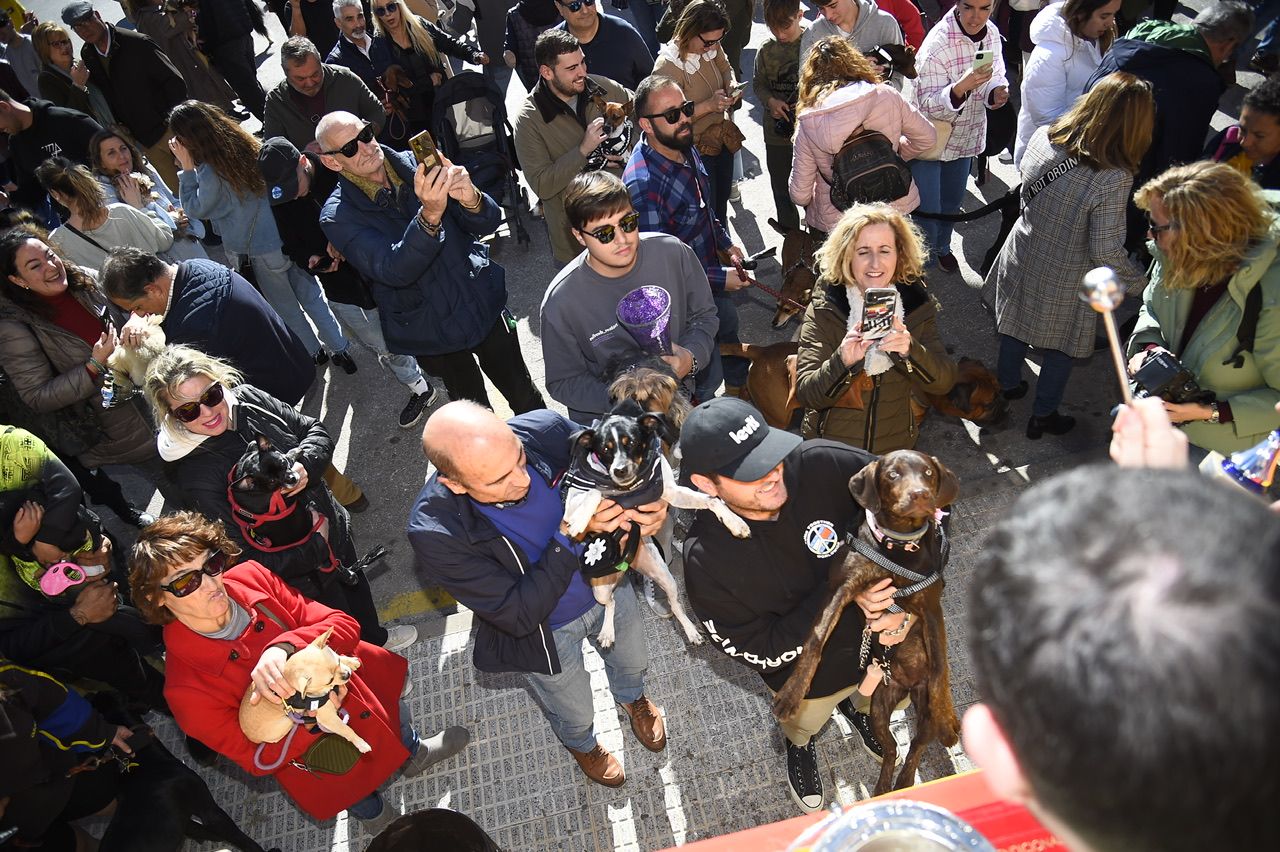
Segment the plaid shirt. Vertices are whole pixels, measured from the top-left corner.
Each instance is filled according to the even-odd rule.
[[[728,250],[732,244],[729,234],[716,217],[709,203],[711,196],[707,172],[695,148],[688,153],[692,162],[678,163],[667,158],[648,146],[647,140],[642,140],[635,148],[623,174],[633,205],[640,217],[639,225],[641,232],[660,232],[675,236],[692,249],[705,270],[713,292],[723,292],[725,285],[725,268],[718,255],[718,249]]]

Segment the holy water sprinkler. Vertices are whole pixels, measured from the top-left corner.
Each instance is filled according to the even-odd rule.
[[[1084,276],[1081,288],[1080,297],[1102,316],[1125,405],[1132,405],[1132,397],[1124,358],[1114,318],[1114,312],[1124,299],[1125,289],[1111,268],[1103,266],[1091,270]]]

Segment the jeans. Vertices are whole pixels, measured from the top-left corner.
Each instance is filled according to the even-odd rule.
[[[380,362],[388,368],[400,383],[412,389],[425,383],[425,379],[415,359],[409,355],[389,353],[384,338],[377,309],[365,309],[358,306],[330,301],[329,306],[336,318],[341,322],[353,339],[374,352]]]
[[[701,157],[708,174],[708,181],[712,198],[712,207],[721,224],[727,228],[728,223],[727,214],[729,194],[731,190],[734,158],[734,154],[723,149],[718,155]]]
[[[531,673],[530,681],[555,735],[566,747],[579,752],[591,751],[597,744],[593,728],[594,710],[590,678],[584,667],[582,644],[584,639],[594,639],[603,622],[604,607],[597,605],[578,618],[556,629],[553,634],[561,669],[558,675]],[[630,583],[620,582],[615,589],[615,644],[607,649],[596,647],[603,659],[610,690],[616,702],[632,703],[644,694],[644,678],[649,657],[635,591]]]
[[[1280,0],[1262,0],[1253,4],[1255,15],[1255,31],[1261,33],[1261,39],[1255,52],[1263,55],[1267,55],[1277,52],[1276,40],[1277,36],[1277,20],[1280,16]]]
[[[800,229],[800,218],[795,204],[791,201],[788,188],[791,171],[794,147],[792,144],[766,144],[766,167],[769,176],[778,222],[786,228]],[[771,117],[766,116],[766,120],[772,121]]]
[[[910,168],[920,196],[920,205],[918,209],[925,212],[950,214],[957,212],[964,197],[971,166],[972,157],[965,157],[955,160],[941,161],[914,160],[910,162]],[[929,263],[935,262],[938,256],[951,254],[952,223],[916,217],[916,221],[928,240],[930,252]]]
[[[514,413],[518,414],[546,407],[541,394],[533,383],[522,355],[516,330],[508,325],[505,310],[484,340],[471,349],[442,355],[417,356],[417,362],[426,373],[439,377],[444,383],[451,400],[468,399],[492,409],[483,380],[486,375],[503,395]]]
[[[418,735],[412,721],[407,703],[402,698],[399,702],[400,730],[403,745],[409,752],[409,758],[413,757],[419,749]],[[385,805],[379,792],[375,791],[347,808],[350,815],[362,820],[371,820],[380,815]]]
[[[646,0],[630,0],[628,9],[624,11],[613,8],[608,9],[600,8],[601,13],[607,13],[630,20],[638,31],[651,54],[656,57],[658,51],[661,46],[656,33],[658,23],[667,7],[665,2],[651,3]]]
[[[250,260],[261,292],[287,325],[300,339],[311,355],[317,354],[321,348],[321,340],[335,354],[344,353],[350,344],[343,334],[318,283],[313,276],[300,269],[286,256],[278,250],[251,256]],[[320,335],[319,341],[304,315],[304,311],[314,324]]]
[[[1073,366],[1072,357],[1060,351],[1051,349],[1040,349],[1042,360],[1032,408],[1032,416],[1045,417],[1057,411],[1063,397]],[[1021,381],[1021,370],[1028,344],[1010,336],[1001,334],[997,366],[997,378],[1002,389],[1015,389]]]
[[[266,94],[258,79],[252,34],[247,34],[239,38],[206,49],[209,58],[216,69],[236,93],[244,107],[261,121],[264,116]]]
[[[739,330],[739,317],[736,305],[727,292],[712,293],[719,321],[719,326],[714,343],[740,343]],[[726,386],[740,386],[745,385],[750,362],[745,359],[738,357],[723,358],[723,373]]]

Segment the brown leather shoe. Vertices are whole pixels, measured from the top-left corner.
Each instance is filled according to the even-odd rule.
[[[642,696],[634,702],[621,705],[630,718],[633,732],[642,745],[654,752],[662,751],[666,744],[665,722],[660,710],[646,696]]]
[[[592,780],[604,786],[614,788],[621,786],[625,781],[625,775],[622,766],[615,757],[598,744],[590,752],[584,752],[568,749],[584,773]]]

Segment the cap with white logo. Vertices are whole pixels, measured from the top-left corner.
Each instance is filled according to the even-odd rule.
[[[681,483],[688,485],[691,474],[718,474],[737,481],[749,482],[761,479],[780,463],[802,441],[800,437],[780,429],[770,429],[760,412],[748,403],[733,397],[720,397],[703,403],[692,410],[681,428]]]

